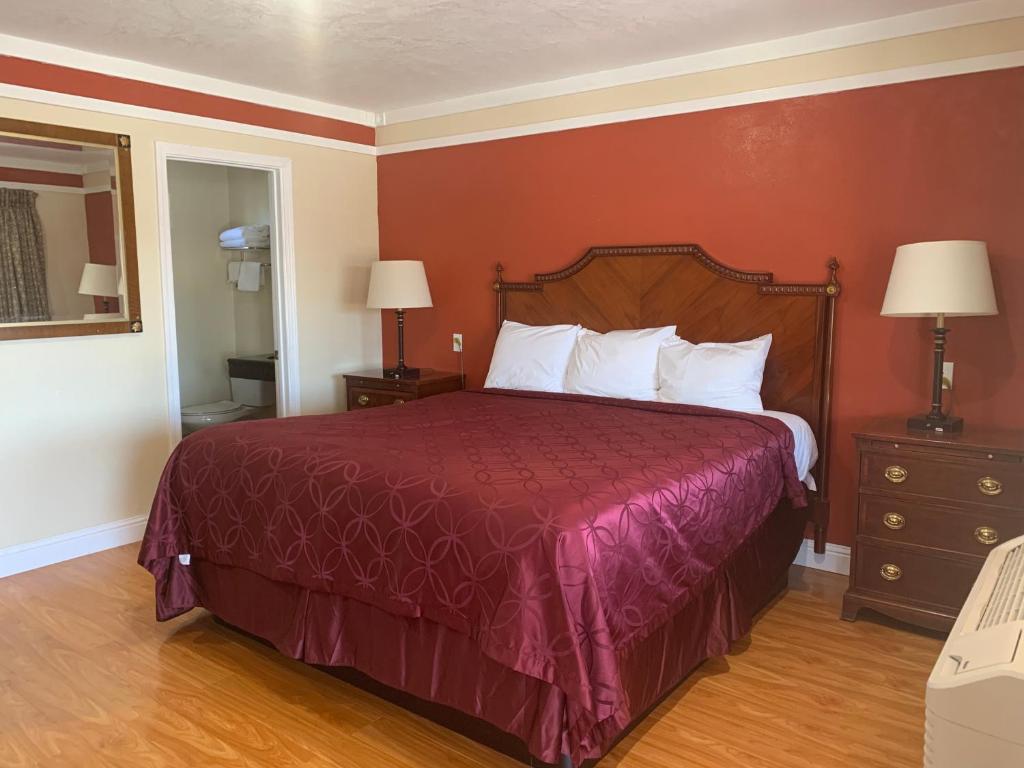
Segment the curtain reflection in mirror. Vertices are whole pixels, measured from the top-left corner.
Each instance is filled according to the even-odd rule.
[[[30,322],[45,321],[51,318],[46,279],[46,256],[42,223],[36,207],[37,193],[28,190],[0,188],[0,322]]]

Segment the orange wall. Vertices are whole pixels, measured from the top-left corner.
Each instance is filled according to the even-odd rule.
[[[510,281],[563,267],[592,245],[697,242],[723,262],[742,269],[771,269],[782,281],[823,281],[827,257],[839,258],[843,291],[838,304],[831,541],[850,544],[855,512],[855,454],[850,432],[860,417],[924,411],[929,399],[930,321],[878,316],[894,250],[898,244],[931,239],[982,239],[989,243],[1001,313],[997,318],[952,318],[947,358],[956,362],[953,407],[971,423],[1024,426],[1024,133],[1024,69],[1019,68],[381,157],[378,164],[381,257],[424,259],[436,307],[408,312],[406,338],[408,364],[452,369],[451,332],[464,332],[469,385],[482,385],[494,340],[493,266],[500,260]],[[385,363],[394,359],[394,318],[384,313]]]
[[[114,204],[111,191],[85,194],[85,204],[87,231],[89,250],[89,261],[93,263],[115,265],[116,259],[114,216]],[[118,298],[94,297],[95,312],[100,313],[107,311],[112,312],[120,311]],[[109,302],[109,308],[104,307],[104,298]]]

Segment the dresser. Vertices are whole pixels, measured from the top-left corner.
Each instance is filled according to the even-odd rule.
[[[853,621],[861,608],[870,608],[894,618],[933,629],[949,631],[989,551],[996,544],[1024,533],[1024,433],[970,427],[960,434],[909,432],[899,421],[870,423],[854,433],[858,449],[858,515],[848,592],[844,596],[842,618]]]
[[[431,369],[421,369],[419,378],[411,378],[397,379],[384,377],[381,369],[344,375],[347,393],[347,409],[351,411],[387,405],[400,405],[412,400],[421,399],[429,396],[463,389],[462,374]]]

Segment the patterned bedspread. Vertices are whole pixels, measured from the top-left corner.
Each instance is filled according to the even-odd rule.
[[[615,657],[664,623],[786,496],[797,508],[806,504],[793,459],[792,433],[773,418],[694,407],[542,393],[479,390],[442,395],[402,405],[344,414],[237,423],[202,430],[184,439],[169,459],[156,494],[139,561],[157,577],[157,617],[166,620],[197,603],[181,600],[182,554],[256,572],[268,578],[361,600],[398,614],[429,619],[471,636],[484,654],[520,672],[552,683],[565,691],[569,708],[595,721],[623,719],[627,711]]]

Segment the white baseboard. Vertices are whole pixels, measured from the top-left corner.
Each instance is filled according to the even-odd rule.
[[[141,540],[144,532],[148,516],[141,515],[22,544],[0,549],[0,578],[69,560]]]
[[[828,543],[824,554],[819,555],[814,552],[813,539],[805,539],[802,546],[795,559],[793,564],[845,575],[849,575],[851,554],[850,547]]]

